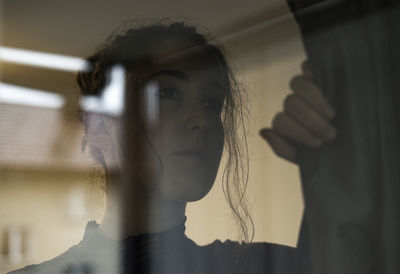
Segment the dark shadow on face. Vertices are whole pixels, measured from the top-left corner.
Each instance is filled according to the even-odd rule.
[[[150,52],[151,65],[147,68],[128,75],[128,89],[136,89],[140,90],[128,90],[127,94],[137,94],[128,97],[124,123],[126,153],[133,162],[126,164],[127,168],[139,172],[140,181],[148,191],[157,193],[168,199],[186,201],[192,201],[199,200],[207,194],[213,185],[218,169],[224,145],[224,131],[221,116],[221,112],[226,94],[226,85],[223,81],[221,66],[216,57],[207,52],[203,48],[185,40],[177,38],[173,38],[164,41]]]

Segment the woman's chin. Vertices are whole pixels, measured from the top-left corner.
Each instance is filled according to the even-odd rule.
[[[209,178],[211,177],[206,178],[202,177],[203,178],[196,177],[195,179],[191,178],[192,179],[186,179],[180,178],[180,179],[168,182],[164,182],[163,186],[163,193],[171,199],[179,200],[187,202],[193,202],[197,201],[201,199],[208,194],[212,187],[215,178]]]

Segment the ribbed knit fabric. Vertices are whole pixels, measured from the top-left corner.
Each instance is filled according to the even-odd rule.
[[[287,274],[295,273],[292,268],[295,257],[295,249],[279,245],[264,243],[253,243],[241,244],[231,241],[222,242],[217,240],[207,246],[200,246],[185,236],[185,222],[167,231],[159,233],[148,233],[118,241],[107,238],[100,233],[98,224],[94,222],[89,222],[86,227],[85,233],[81,242],[55,258],[37,265],[31,265],[9,274],[33,273],[48,274],[126,274],[130,273],[141,274],[222,274],[248,273],[261,274]]]

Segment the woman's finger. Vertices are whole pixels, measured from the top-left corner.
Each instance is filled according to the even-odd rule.
[[[294,163],[296,163],[296,150],[294,146],[288,142],[283,138],[273,131],[272,129],[265,128],[260,131],[260,135],[267,141],[272,149],[276,155]]]
[[[306,129],[314,135],[321,139],[325,141],[329,141],[333,140],[336,136],[336,131],[334,127],[330,125],[328,121],[322,116],[313,109],[306,103],[304,102],[303,98],[297,95],[293,94],[286,97],[284,104],[284,112],[289,115],[292,119],[296,121]]]
[[[328,102],[318,87],[310,80],[303,76],[296,76],[290,81],[290,86],[294,93],[302,97],[305,102],[318,113],[324,116],[327,120],[331,120],[334,116],[334,110]]]
[[[275,116],[273,122],[272,121],[273,126],[273,130],[279,135],[284,138],[295,143],[307,146],[313,148],[318,148],[323,144],[322,140],[315,136],[311,133],[295,120],[287,114],[281,112]]]

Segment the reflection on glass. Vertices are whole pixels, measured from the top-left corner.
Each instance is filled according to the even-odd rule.
[[[58,41],[38,43],[44,30],[62,32],[50,25],[52,21],[38,18],[36,41],[25,32],[26,46],[19,46],[9,29],[15,29],[19,36],[23,36],[17,22],[19,8],[9,1],[6,6],[17,18],[6,17],[4,46],[0,46],[0,58],[3,72],[0,89],[0,271],[15,273],[276,273],[307,273],[307,269],[324,269],[336,260],[323,260],[340,245],[321,250],[314,241],[322,235],[317,222],[333,233],[325,240],[334,242],[350,231],[336,216],[347,218],[358,196],[347,200],[349,211],[338,212],[346,203],[335,205],[333,201],[355,193],[326,190],[341,185],[336,179],[347,174],[332,173],[345,146],[349,163],[359,166],[349,153],[360,144],[348,145],[354,127],[345,125],[349,121],[356,121],[347,100],[355,93],[350,90],[343,104],[334,98],[336,85],[347,83],[341,72],[354,72],[352,58],[341,64],[311,47],[325,40],[326,33],[311,31],[309,36],[306,17],[324,12],[317,3],[306,7],[294,1],[291,6],[301,27],[301,35],[284,1],[268,7],[266,15],[256,15],[255,9],[243,4],[242,9],[252,11],[250,17],[222,13],[217,16],[199,10],[199,23],[210,24],[220,39],[216,39],[200,27],[172,19],[129,22],[115,31],[86,60],[72,55],[85,56],[104,38],[99,17],[88,34],[84,29],[63,33]],[[307,203],[311,196],[317,200],[308,204],[300,237],[300,248],[296,249],[302,212],[302,189]],[[325,179],[317,185],[301,187],[298,171],[300,165],[302,181],[317,180],[322,171]],[[345,51],[351,48],[346,41],[335,39]],[[354,21],[333,28],[339,33]],[[171,4],[171,9],[186,10],[180,5]],[[76,35],[67,43],[61,38]],[[81,21],[94,19],[85,14]],[[219,29],[219,20],[228,22]],[[327,198],[318,200],[318,195],[327,194]],[[55,18],[53,9],[49,7],[51,18]],[[351,222],[360,216],[352,213]],[[302,46],[305,41],[308,60]],[[332,75],[344,81],[330,80]],[[340,268],[349,269],[345,262]]]
[[[53,69],[60,70],[71,71],[88,70],[90,67],[88,63],[84,60],[76,57],[53,54],[49,53],[39,52],[21,49],[12,48],[1,46],[0,49],[0,59],[4,62],[8,62],[26,65],[35,66]]]
[[[222,180],[225,193],[238,226],[241,239],[248,241],[253,238],[253,225],[244,196],[248,180],[247,153],[243,107],[244,91],[235,78],[222,51],[222,46],[208,40],[194,28],[183,23],[157,23],[132,29],[111,39],[109,43],[88,58],[93,70],[79,72],[77,79],[83,96],[81,100],[82,112],[80,116],[83,123],[84,132],[82,149],[94,159],[102,172],[97,178],[104,180],[103,189],[106,196],[105,210],[101,223],[89,222],[81,242],[52,260],[35,266],[28,266],[25,271],[64,273],[204,273],[233,273],[236,269],[264,271],[273,268],[283,270],[292,268],[293,248],[265,243],[255,244],[227,241],[223,243],[216,241],[202,247],[185,236],[186,209],[187,203],[200,200],[212,189],[219,167],[223,174]],[[68,189],[65,204],[65,219],[79,224],[85,217],[85,188],[78,185]],[[241,263],[247,251],[266,258],[280,252],[281,259],[269,265],[263,260],[255,259],[251,266]],[[54,152],[62,152],[64,144],[53,144]],[[224,161],[220,163],[224,151]]]

